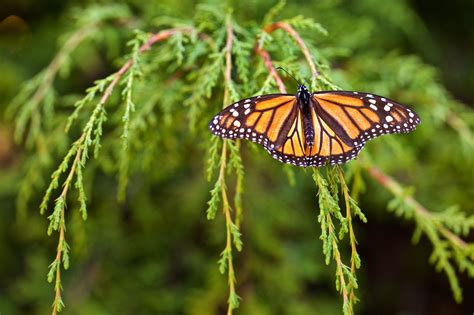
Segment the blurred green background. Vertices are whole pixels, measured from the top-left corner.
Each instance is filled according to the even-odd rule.
[[[206,182],[207,121],[222,105],[222,97],[214,96],[197,125],[198,132],[188,137],[181,124],[168,125],[169,132],[162,128],[159,115],[156,133],[174,137],[160,142],[150,171],[131,171],[126,201],[117,202],[117,178],[112,157],[105,152],[85,173],[90,217],[83,223],[72,196],[67,212],[67,236],[71,249],[71,266],[63,275],[65,314],[224,314],[226,309],[227,278],[218,272],[216,264],[225,242],[225,225],[220,211],[216,221],[207,221],[205,213],[212,183]],[[473,215],[474,177],[472,150],[449,124],[435,117],[449,117],[453,108],[472,134],[474,93],[474,1],[453,1],[405,0],[375,1],[321,0],[317,1],[289,1],[279,17],[288,18],[301,14],[313,19],[327,29],[329,37],[315,36],[314,57],[328,60],[330,77],[343,88],[371,91],[407,102],[421,114],[422,124],[414,134],[393,136],[395,140],[379,139],[365,149],[378,166],[415,190],[415,198],[432,211],[439,211],[456,204],[469,215]],[[73,8],[83,8],[93,5],[92,1],[53,1],[3,0],[0,9],[0,225],[0,314],[45,314],[50,312],[54,286],[46,281],[47,268],[54,258],[58,235],[47,236],[47,215],[40,216],[38,208],[52,172],[58,165],[67,147],[79,134],[77,130],[57,143],[58,152],[36,178],[28,177],[28,164],[38,152],[13,140],[15,118],[3,114],[24,82],[46,67],[59,49],[58,38],[75,28],[69,14]],[[235,255],[238,293],[243,299],[235,314],[341,314],[341,299],[334,287],[334,264],[325,266],[321,247],[316,188],[308,172],[294,168],[295,185],[290,185],[281,165],[253,146],[242,146],[245,170],[244,217],[241,229],[244,245],[243,251]],[[445,275],[437,272],[429,262],[432,245],[423,237],[417,246],[410,242],[415,224],[385,211],[392,196],[370,178],[364,177],[366,188],[360,196],[360,205],[368,219],[368,224],[355,223],[362,263],[357,314],[471,314],[474,310],[474,282],[461,273],[459,280],[464,291],[464,302],[455,304]],[[73,66],[55,81],[56,90],[65,97],[56,112],[65,118],[73,111],[68,98],[75,99],[97,80],[117,71],[128,51],[126,43],[133,35],[132,30],[155,31],[160,28],[150,21],[160,17],[192,18],[199,1],[150,1],[131,0],[122,2],[131,12],[129,20],[104,27],[104,37],[74,52]],[[227,1],[233,11],[235,20],[243,25],[259,23],[276,1]],[[18,198],[25,181],[33,183],[25,205]],[[180,118],[185,116],[186,107],[171,113]],[[132,158],[137,165],[141,163],[141,155]],[[207,1],[212,6],[220,5],[218,1]],[[473,242],[472,233],[464,238]],[[153,138],[154,130],[146,131]]]

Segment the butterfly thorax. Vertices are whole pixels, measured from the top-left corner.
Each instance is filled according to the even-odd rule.
[[[303,85],[299,85],[298,88],[297,97],[298,105],[300,109],[303,116],[303,124],[305,140],[310,149],[313,147],[314,141],[314,131],[312,119],[311,108],[311,95],[307,88]]]

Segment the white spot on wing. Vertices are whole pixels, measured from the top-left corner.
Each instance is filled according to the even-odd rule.
[[[393,117],[389,115],[387,115],[385,119],[386,119],[387,122],[392,122],[393,121]]]
[[[238,127],[242,126],[241,125],[240,121],[236,120],[233,122],[234,127],[235,126]]]

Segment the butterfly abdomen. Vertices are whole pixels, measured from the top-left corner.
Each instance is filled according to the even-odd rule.
[[[309,148],[312,148],[314,144],[314,131],[311,114],[309,110],[308,111],[303,113],[304,115],[303,121],[304,127],[304,131],[305,141]]]

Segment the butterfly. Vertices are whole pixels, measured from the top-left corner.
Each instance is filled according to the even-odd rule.
[[[327,164],[342,164],[356,157],[367,141],[383,134],[402,133],[407,133],[415,129],[420,122],[418,115],[407,107],[387,98],[368,93],[345,91],[335,91],[309,92],[306,86],[299,84],[297,94],[278,94],[262,95],[241,100],[227,107],[213,117],[209,124],[210,131],[216,136],[233,139],[237,138],[246,139],[262,145],[270,154],[274,158],[282,162],[304,167],[314,166],[318,167]]]

